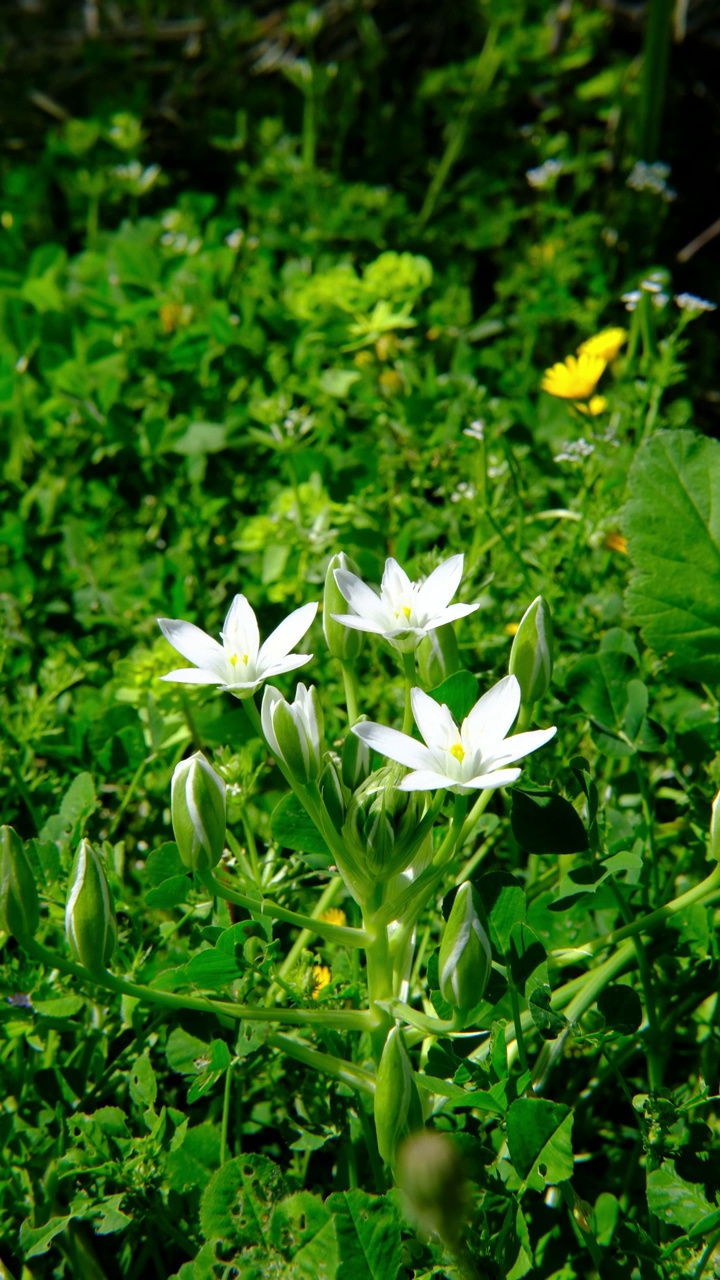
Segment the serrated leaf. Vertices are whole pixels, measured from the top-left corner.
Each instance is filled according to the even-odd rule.
[[[686,1231],[695,1227],[700,1220],[711,1213],[714,1207],[708,1201],[701,1185],[687,1182],[677,1173],[673,1161],[665,1160],[660,1168],[650,1171],[647,1180],[647,1193],[648,1207],[655,1216]]]
[[[572,1132],[573,1114],[569,1107],[540,1098],[519,1098],[511,1104],[507,1117],[507,1139],[510,1156],[516,1171],[529,1188],[542,1192],[547,1184],[556,1184],[571,1178],[573,1171]]]
[[[72,1219],[72,1215],[65,1217],[54,1217],[41,1227],[32,1228],[26,1219],[20,1226],[19,1239],[23,1252],[24,1260],[39,1256],[47,1252],[54,1238],[59,1234],[64,1231]]]
[[[330,1194],[325,1204],[333,1213],[338,1241],[340,1261],[336,1280],[395,1280],[399,1273],[402,1259],[400,1223],[396,1209],[387,1198],[368,1194],[358,1189]]]
[[[548,789],[529,792],[514,788],[512,792],[511,824],[514,837],[523,850],[528,853],[557,855],[584,852],[588,847],[588,835],[578,813],[567,799]]]
[[[212,1177],[201,1199],[200,1218],[201,1228],[206,1238],[219,1237],[238,1247],[267,1244],[268,1229],[274,1207],[288,1192],[281,1172],[271,1160],[262,1155],[251,1154],[227,1161]]]
[[[669,667],[689,678],[715,683],[720,679],[720,471],[720,443],[687,430],[659,432],[639,448],[628,475],[629,499],[622,514],[632,569],[625,603],[633,624],[638,625],[647,644],[667,660]]]

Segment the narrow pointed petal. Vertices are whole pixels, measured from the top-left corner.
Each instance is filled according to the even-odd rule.
[[[266,740],[274,755],[279,756],[280,752],[272,720],[273,708],[282,700],[282,696],[277,689],[266,686],[263,695],[261,707],[261,723]]]
[[[481,775],[468,780],[464,786],[475,789],[493,789],[510,785],[516,781],[521,775],[521,769],[502,769]]]
[[[387,610],[376,593],[356,575],[347,570],[337,569],[334,574],[335,580],[338,588],[344,598],[350,606],[362,618],[382,625],[383,631],[387,625]]]
[[[431,769],[414,770],[399,782],[398,789],[404,791],[426,791],[450,788],[457,785],[454,781],[438,771]]]
[[[367,616],[351,615],[340,615],[332,614],[331,617],[345,626],[352,629],[383,635],[387,634],[386,620],[385,624],[371,620]]]
[[[431,752],[447,751],[459,740],[459,731],[447,706],[440,704],[419,688],[412,688],[411,695],[413,715],[422,736]]]
[[[432,617],[444,611],[459,587],[463,572],[464,556],[460,554],[451,557],[436,568],[419,589],[417,603],[418,611],[428,617]]]
[[[507,675],[478,700],[463,723],[462,730],[463,743],[468,747],[483,744],[483,752],[490,751],[505,738],[516,718],[519,710],[521,697],[519,683],[514,675]]]
[[[273,632],[261,647],[258,656],[258,667],[264,671],[284,659],[305,635],[317,613],[318,603],[314,602],[305,605],[291,613]],[[283,665],[282,670],[292,669]]]
[[[165,637],[177,652],[200,668],[215,673],[221,682],[227,678],[228,665],[223,646],[195,625],[186,621],[162,618],[157,621]]]
[[[391,728],[371,722],[362,722],[352,727],[353,733],[369,746],[381,754],[412,769],[434,769],[435,762],[429,750],[405,734]]]
[[[534,730],[521,733],[508,738],[489,756],[483,761],[488,768],[505,765],[522,758],[541,747],[550,740],[556,733],[556,726],[542,730]]]
[[[268,667],[264,667],[261,674],[255,683],[259,683],[272,677],[300,668],[313,658],[313,654],[290,654]]]
[[[234,653],[248,655],[249,662],[254,664],[257,658],[260,644],[259,630],[255,613],[244,595],[239,594],[234,597],[225,619],[222,635],[225,648]]]
[[[225,675],[221,676],[212,671],[195,668],[184,668],[174,670],[161,676],[160,679],[167,682],[174,682],[201,685],[208,684],[220,685],[224,683]]]
[[[479,603],[473,604],[465,604],[459,603],[457,604],[448,606],[442,613],[435,615],[425,623],[425,630],[431,630],[469,615],[474,612],[480,607]]]
[[[412,593],[412,584],[407,574],[393,557],[389,557],[386,562],[381,585],[381,594],[384,598],[387,593],[391,599],[402,593]]]

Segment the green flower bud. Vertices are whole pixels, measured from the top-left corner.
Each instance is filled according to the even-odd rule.
[[[373,772],[351,798],[342,834],[350,850],[373,879],[384,881],[404,870],[412,859],[417,849],[417,829],[427,804],[421,792],[400,791],[396,785],[407,772],[401,765],[390,765]]]
[[[340,778],[335,760],[330,756],[328,756],[319,781],[319,789],[329,815],[334,826],[339,831],[343,825],[346,809],[346,793]]]
[[[509,673],[515,675],[520,685],[522,705],[528,708],[544,695],[550,684],[553,666],[553,630],[550,610],[542,596],[538,596],[527,609],[520,623],[512,645],[509,663]]]
[[[370,765],[371,753],[369,745],[363,741],[353,733],[349,732],[346,736],[342,750],[342,780],[345,786],[354,792],[366,780],[370,773]],[[363,715],[358,718],[357,723],[367,720],[367,716]]]
[[[361,651],[364,641],[363,633],[345,626],[333,618],[331,614],[344,614],[348,612],[347,602],[340,592],[335,580],[334,572],[337,568],[358,574],[358,566],[342,552],[332,557],[327,570],[324,590],[322,618],[324,635],[331,655],[344,662],[353,662]]]
[[[86,838],[79,843],[71,872],[65,918],[66,939],[74,959],[91,971],[98,971],[107,968],[117,941],[117,927],[112,899],[102,863],[96,851]]]
[[[460,666],[459,650],[453,624],[449,623],[430,631],[420,642],[417,651],[417,663],[419,676],[426,688],[434,688],[459,670]]]
[[[423,1124],[422,1109],[413,1071],[404,1041],[402,1029],[396,1026],[389,1033],[377,1071],[374,1101],[374,1113],[379,1153],[386,1164],[394,1166],[398,1146],[408,1135],[422,1128]]]
[[[33,873],[24,851],[23,843],[12,827],[5,825],[0,828],[0,929],[14,937],[33,936],[37,929],[39,921],[39,909],[38,896]]]
[[[398,1151],[398,1183],[402,1191],[407,1216],[421,1232],[427,1235],[435,1234],[452,1246],[457,1240],[468,1210],[468,1192],[461,1156],[455,1143],[446,1134],[428,1130],[407,1137]]]
[[[298,683],[294,702],[290,705],[276,689],[266,685],[261,708],[261,716],[263,731],[272,751],[283,761],[296,781],[305,784],[318,779],[322,769],[323,716],[316,688]]]
[[[720,791],[714,801],[712,807],[710,829],[710,849],[711,855],[716,861],[720,862]]]
[[[173,829],[180,856],[185,866],[192,871],[208,871],[220,861],[225,845],[226,815],[225,784],[200,751],[176,765],[171,784],[171,813]]]
[[[491,949],[480,900],[471,883],[466,881],[458,890],[444,931],[439,954],[439,983],[441,995],[454,1008],[464,1015],[470,1013],[482,1000],[491,973]]]

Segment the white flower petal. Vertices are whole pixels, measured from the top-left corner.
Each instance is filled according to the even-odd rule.
[[[428,747],[434,754],[446,752],[459,741],[459,731],[447,706],[440,704],[419,688],[412,688],[411,695],[413,715],[419,730]]]
[[[434,616],[425,623],[425,630],[432,630],[469,615],[479,608],[479,603],[473,604],[459,604],[451,605],[440,614]]]
[[[407,574],[393,557],[387,559],[381,584],[381,596],[384,602],[389,603],[398,596],[412,593],[413,585]],[[389,597],[389,601],[385,601],[385,596]]]
[[[412,772],[402,779],[398,785],[398,789],[404,791],[426,791],[451,788],[457,785],[454,781],[438,771],[430,769],[424,769]]]
[[[284,699],[279,691],[267,685],[264,690],[261,708],[261,723],[266,740],[272,751],[277,756],[281,755],[273,725],[273,711],[275,706]]]
[[[489,772],[470,779],[465,783],[465,787],[476,789],[493,789],[510,785],[516,781],[521,775],[521,769],[501,769],[496,771]]]
[[[418,590],[417,605],[418,612],[421,616],[432,617],[444,611],[459,587],[462,576],[464,559],[463,553],[451,557],[436,568]]]
[[[222,685],[226,676],[220,676],[211,671],[197,668],[184,668],[174,670],[161,676],[160,679],[165,681],[200,685],[209,684]]]
[[[387,626],[388,610],[374,591],[356,575],[348,570],[336,569],[334,575],[337,587],[348,604],[364,620],[369,620],[375,623],[384,630]],[[345,617],[341,616],[339,620],[348,625],[345,621]]]
[[[482,761],[488,769],[504,765],[520,759],[541,747],[551,739],[556,733],[556,726],[547,729],[529,731],[518,734],[508,738],[489,756]]]
[[[405,734],[391,728],[372,722],[362,722],[352,727],[352,732],[370,747],[391,759],[413,769],[422,769],[433,768],[435,762],[430,751],[424,746]]]
[[[227,679],[228,663],[223,646],[195,625],[186,621],[162,618],[158,620],[158,625],[170,644],[185,658],[207,672],[214,672],[220,681]]]
[[[466,750],[481,749],[483,753],[491,751],[503,741],[515,720],[520,706],[521,695],[519,683],[514,675],[508,675],[501,680],[479,699],[462,724],[462,740]]]
[[[352,629],[383,635],[387,635],[387,620],[385,619],[381,622],[377,622],[370,620],[367,616],[351,615],[340,615],[332,614],[331,617],[345,626]]]
[[[227,613],[221,634],[225,649],[231,653],[248,658],[248,663],[254,665],[257,659],[260,640],[256,616],[245,596],[238,593],[234,598]]]
[[[264,673],[284,659],[305,635],[317,613],[318,603],[314,602],[300,607],[283,620],[262,645],[257,656],[259,670]],[[289,670],[293,667],[282,666],[280,670]]]
[[[256,684],[273,677],[300,668],[313,658],[313,654],[291,654],[268,667],[263,667]]]

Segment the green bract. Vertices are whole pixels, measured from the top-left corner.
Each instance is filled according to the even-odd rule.
[[[31,936],[36,932],[39,921],[39,908],[37,891],[32,870],[25,854],[22,842],[12,827],[4,825],[0,830],[0,929],[16,937]]]
[[[71,872],[65,918],[65,929],[67,941],[74,959],[91,971],[104,969],[108,965],[117,941],[117,927],[113,903],[103,866],[95,849],[87,839],[82,839],[79,844]]]
[[[363,647],[364,637],[362,633],[348,628],[332,616],[345,610],[345,600],[336,583],[334,573],[337,568],[357,575],[358,569],[354,562],[342,552],[333,556],[328,565],[325,581],[322,609],[322,623],[326,642],[332,656],[346,662],[350,662],[357,658]]]
[[[538,596],[527,609],[520,623],[512,645],[508,671],[515,676],[520,684],[522,706],[530,707],[543,696],[550,684],[553,666],[553,638],[552,617],[548,606],[542,596]]]
[[[385,880],[405,869],[417,851],[417,828],[425,810],[425,799],[418,793],[412,794],[398,790],[398,783],[404,775],[404,770],[396,765],[390,765],[373,772],[353,795],[349,803],[343,833],[346,843],[361,865],[365,866],[372,879]]]
[[[208,871],[218,863],[222,855],[225,843],[226,815],[225,784],[200,751],[179,763],[174,771],[171,786],[171,813],[174,834],[183,863],[192,871]]]
[[[411,1064],[405,1044],[401,1027],[393,1027],[387,1038],[377,1072],[374,1102],[374,1111],[379,1153],[386,1164],[394,1166],[398,1147],[403,1140],[423,1125],[422,1108]]]
[[[295,701],[290,705],[275,688],[267,686],[264,693],[261,716],[263,730],[268,743],[276,756],[284,762],[295,780],[304,784],[318,779],[322,768],[323,716],[316,688],[299,683],[297,687]]]
[[[491,971],[491,949],[479,897],[470,882],[464,882],[457,891],[444,932],[439,955],[439,984],[442,997],[461,1014],[469,1014],[482,1000]]]

